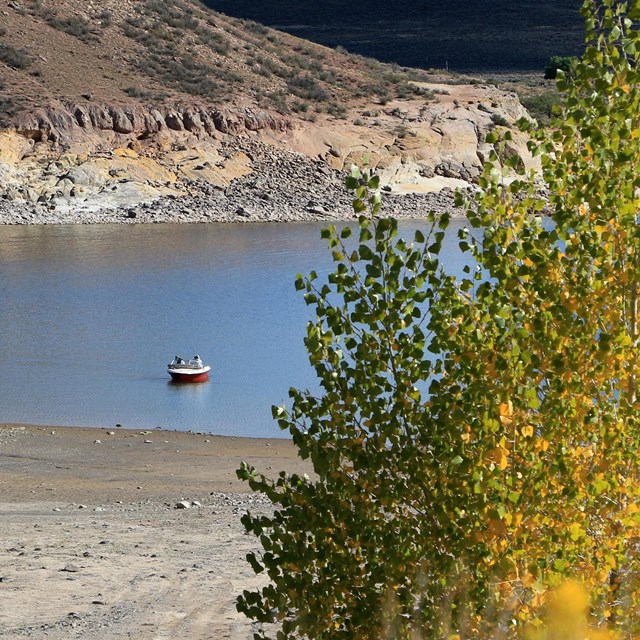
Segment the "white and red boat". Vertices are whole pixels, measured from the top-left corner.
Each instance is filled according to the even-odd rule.
[[[168,372],[174,382],[204,382],[208,381],[211,367],[203,364],[200,356],[196,355],[192,360],[186,360],[176,355],[172,362],[168,364]]]

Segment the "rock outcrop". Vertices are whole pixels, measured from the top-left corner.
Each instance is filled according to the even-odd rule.
[[[83,138],[83,134],[92,134],[108,132],[134,136],[139,139],[145,139],[163,131],[186,132],[198,135],[213,135],[217,132],[228,134],[240,134],[246,131],[259,131],[265,129],[277,132],[284,132],[292,125],[289,120],[269,112],[248,107],[236,109],[196,106],[145,108],[135,105],[70,104],[58,103],[48,107],[17,114],[13,122],[17,132],[38,142],[47,142],[69,147]]]
[[[378,170],[387,195],[384,202],[388,212],[398,216],[422,216],[428,209],[459,214],[453,207],[454,189],[472,189],[489,151],[484,139],[490,130],[511,128],[513,140],[507,153],[520,153],[529,169],[535,165],[526,148],[526,137],[512,126],[516,120],[527,115],[515,96],[486,85],[430,85],[431,99],[396,100],[383,106],[355,105],[344,119],[324,117],[314,122],[280,116],[253,107],[227,108],[179,105],[143,108],[136,104],[59,103],[16,116],[14,128],[0,133],[0,223],[87,222],[304,220],[352,217],[349,198],[342,186],[345,171],[354,163],[367,162]]]

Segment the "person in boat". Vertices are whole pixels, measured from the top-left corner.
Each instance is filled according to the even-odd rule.
[[[195,355],[193,361],[195,365],[199,367],[203,367],[203,363],[199,355]]]
[[[175,365],[180,365],[184,364],[184,362],[182,358],[178,356],[175,356],[173,361],[172,364]]]

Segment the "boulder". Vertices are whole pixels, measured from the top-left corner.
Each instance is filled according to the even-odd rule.
[[[109,111],[112,118],[112,126],[114,131],[118,133],[127,134],[134,132],[134,126],[129,114],[128,114],[123,110],[112,106]]]
[[[171,111],[165,115],[164,119],[166,126],[170,129],[174,131],[183,131],[185,127],[183,121],[182,116],[179,112],[175,111]]]
[[[91,163],[85,163],[68,171],[64,178],[74,185],[78,186],[93,187],[102,187],[107,183],[108,177],[101,168]]]
[[[194,132],[199,132],[204,131],[204,124],[202,121],[199,111],[187,109],[184,113],[182,119],[184,127],[187,131]]]

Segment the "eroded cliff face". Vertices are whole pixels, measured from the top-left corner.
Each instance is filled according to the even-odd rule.
[[[98,104],[87,95],[86,102],[70,103],[57,102],[16,116],[12,128],[0,132],[0,194],[5,222],[113,221],[119,217],[145,219],[136,207],[153,205],[157,210],[180,211],[180,220],[199,219],[300,219],[350,216],[349,200],[343,197],[342,176],[352,163],[370,162],[381,175],[386,192],[415,194],[413,198],[395,199],[393,213],[419,214],[425,204],[415,197],[427,194],[432,202],[449,202],[452,189],[473,187],[487,153],[485,138],[491,129],[509,127],[527,115],[514,94],[504,93],[490,85],[424,85],[432,99],[395,100],[385,105],[352,105],[344,120],[325,116],[314,122],[279,115],[247,105],[233,108],[175,104],[171,107],[143,107],[138,104]],[[535,166],[526,149],[526,137],[513,129],[513,142],[505,153],[520,153],[528,167]],[[12,209],[21,212],[16,220],[7,219]]]
[[[15,128],[20,134],[37,142],[49,143],[68,148],[92,139],[96,134],[101,135],[112,133],[146,139],[162,132],[187,132],[197,135],[234,134],[265,129],[284,131],[291,125],[289,120],[269,112],[248,107],[235,109],[198,106],[146,108],[135,104],[128,105],[96,104],[88,101],[83,104],[55,103],[43,108],[18,114],[15,119]]]

